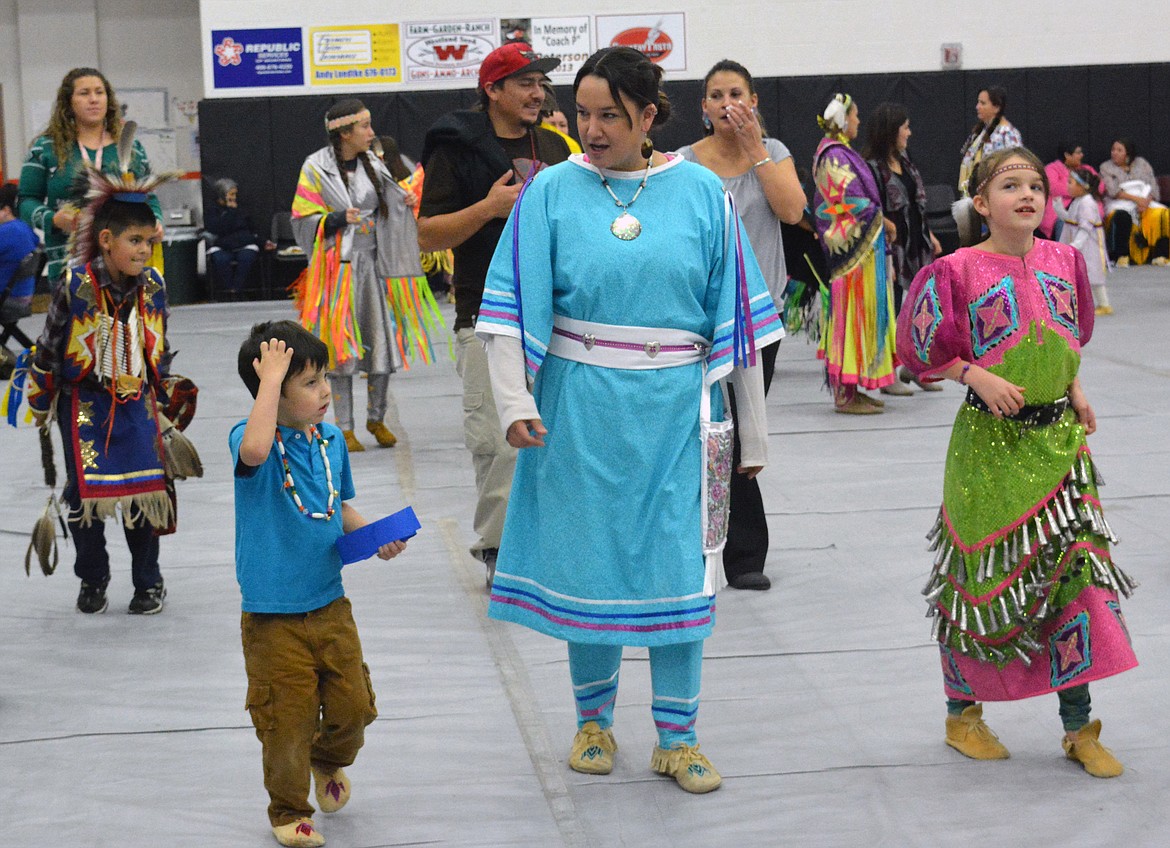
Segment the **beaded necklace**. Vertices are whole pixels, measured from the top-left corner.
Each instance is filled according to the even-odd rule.
[[[612,190],[605,175],[599,171],[602,185],[622,212],[613,222],[610,228],[613,235],[621,240],[626,241],[634,240],[641,234],[642,228],[641,222],[627,210],[635,203],[646,186],[651,167],[651,160],[648,159],[643,177],[633,197],[629,203],[623,203]]]
[[[335,513],[333,505],[335,496],[339,493],[334,490],[332,482],[331,469],[326,450],[327,443],[320,435],[315,426],[310,426],[309,431],[310,435],[316,442],[324,464],[326,486],[328,491],[328,501],[325,513],[310,512],[303,504],[297,491],[279,428],[275,432],[275,440],[281,460],[285,477],[284,487],[290,494],[295,505],[301,513],[313,519],[330,520]]]

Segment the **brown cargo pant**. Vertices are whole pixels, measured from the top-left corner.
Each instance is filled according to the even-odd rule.
[[[330,773],[353,762],[364,741],[364,730],[377,716],[373,691],[349,600],[343,597],[319,609],[304,614],[264,614],[243,612],[241,623],[243,650],[248,682],[246,705],[262,745],[264,784],[270,796],[269,819],[275,827],[312,815],[315,809],[309,804],[310,764]]]

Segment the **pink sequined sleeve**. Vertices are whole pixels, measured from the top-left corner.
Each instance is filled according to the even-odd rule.
[[[917,376],[934,380],[958,359],[971,360],[969,333],[966,323],[966,303],[962,301],[960,282],[951,257],[944,257],[920,270],[906,295],[897,325],[897,350],[900,361]]]
[[[1079,345],[1083,347],[1091,339],[1094,327],[1095,317],[1095,308],[1086,263],[1084,256],[1080,251],[1075,250],[1075,282],[1077,297],[1077,303],[1079,339]]]

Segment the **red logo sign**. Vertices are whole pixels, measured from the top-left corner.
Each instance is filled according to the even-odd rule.
[[[244,46],[236,42],[230,37],[225,37],[221,43],[214,48],[215,53],[221,66],[236,65],[240,65],[242,61],[240,57],[244,50]]]
[[[670,37],[665,31],[644,27],[634,27],[617,34],[612,38],[610,46],[622,46],[631,47],[641,52],[649,59],[654,62],[660,62],[672,52],[673,43]]]
[[[435,44],[434,48],[436,59],[441,62],[446,62],[452,60],[457,62],[463,60],[469,45],[467,44]]]

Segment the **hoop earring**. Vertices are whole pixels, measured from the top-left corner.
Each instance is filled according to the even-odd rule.
[[[649,160],[651,159],[654,151],[654,142],[647,136],[641,144],[641,154],[644,159]]]
[[[702,118],[702,123],[706,131],[712,131],[713,127],[712,123],[708,115],[704,111]]]

